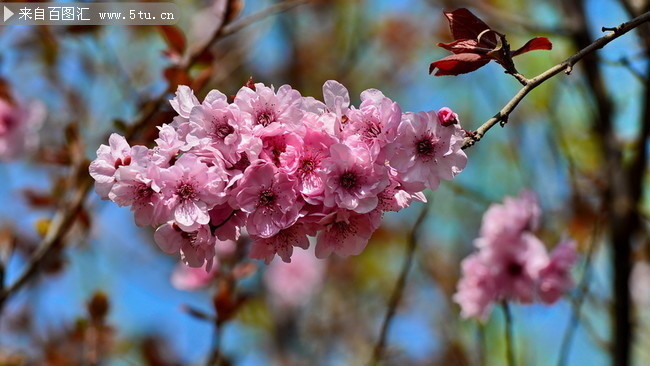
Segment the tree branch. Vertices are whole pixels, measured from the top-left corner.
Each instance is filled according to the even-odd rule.
[[[612,32],[596,40],[588,46],[582,49],[577,53],[533,78],[528,80],[528,84],[521,88],[517,94],[497,113],[478,128],[469,136],[464,140],[463,149],[469,148],[482,139],[486,132],[499,123],[503,126],[508,120],[509,116],[528,93],[549,79],[563,71],[568,75],[572,70],[573,66],[587,55],[594,51],[603,47],[615,39],[623,35],[642,24],[650,20],[650,12],[647,12],[629,21],[613,28]]]

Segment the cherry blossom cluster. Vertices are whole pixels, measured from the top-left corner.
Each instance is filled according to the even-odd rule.
[[[333,253],[343,256],[359,254],[380,224],[383,211],[400,211],[414,201],[425,201],[423,189],[436,189],[442,180],[450,180],[464,169],[468,158],[461,149],[465,132],[459,125],[457,115],[446,107],[437,112],[403,113],[399,105],[374,88],[362,92],[360,107],[351,106],[348,90],[337,81],[327,81],[323,86],[324,101],[302,96],[288,85],[275,89],[259,83],[242,87],[231,101],[222,93],[214,89],[200,103],[190,88],[181,85],[170,103],[178,114],[171,123],[161,126],[153,148],[129,145],[123,136],[116,134],[110,135],[108,146],[102,145],[89,169],[99,195],[121,206],[130,206],[134,212],[136,225],[150,225],[156,228],[154,240],[167,253],[180,252],[183,261],[193,267],[210,266],[214,257],[216,240],[237,240],[243,228],[252,239],[251,256],[269,262],[277,255],[289,263],[294,247],[309,247],[308,236],[316,236],[315,255],[322,259]]]
[[[465,258],[461,264],[463,276],[459,282],[454,299],[461,307],[463,316],[486,319],[494,302],[513,301],[524,303],[532,303],[538,301],[549,305],[557,301],[561,296],[573,286],[570,271],[577,258],[575,243],[570,240],[562,240],[549,255],[542,241],[532,233],[538,228],[541,213],[535,194],[529,191],[523,191],[518,198],[506,198],[503,204],[494,204],[484,214],[479,237],[474,243],[478,251]]]

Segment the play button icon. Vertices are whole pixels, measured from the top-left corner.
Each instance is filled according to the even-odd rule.
[[[5,6],[4,7],[4,22],[8,22],[6,21],[14,15],[14,13],[12,11]]]

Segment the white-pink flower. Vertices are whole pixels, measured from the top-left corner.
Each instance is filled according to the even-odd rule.
[[[91,176],[95,181],[95,191],[99,194],[102,199],[109,199],[108,195],[115,182],[115,174],[119,166],[128,166],[132,164],[141,164],[148,159],[148,148],[141,146],[137,146],[131,147],[123,136],[114,133],[109,136],[109,145],[101,145],[97,151],[97,159],[91,162],[89,168],[89,172]]]
[[[338,142],[335,138],[322,131],[308,130],[303,139],[303,144],[299,147],[296,168],[293,172],[298,182],[298,189],[306,201],[311,204],[317,204],[322,202],[325,185],[325,161],[330,155],[330,147],[334,144]]]
[[[171,254],[180,252],[182,261],[188,266],[197,268],[205,265],[205,270],[209,272],[212,266],[215,254],[215,237],[211,234],[209,226],[204,225],[193,231],[184,231],[175,222],[171,221],[157,228],[154,234],[154,239],[157,245],[166,253]]]
[[[369,146],[375,157],[380,156],[379,150],[394,140],[397,132],[397,126],[399,125],[402,115],[400,106],[389,98],[385,97],[383,93],[375,89],[368,89],[361,93],[361,98],[362,102],[359,109],[352,109],[348,111],[347,115],[349,119],[343,128],[343,134],[345,137],[352,136],[357,136]]]
[[[306,250],[309,246],[308,235],[313,235],[314,231],[307,225],[297,223],[289,227],[281,230],[273,236],[266,238],[261,237],[255,238],[251,246],[250,257],[257,259],[263,259],[267,264],[272,261],[276,254],[285,262],[291,262],[291,257],[294,251],[293,247],[299,247]]]
[[[216,205],[224,201],[225,194],[224,190],[227,178],[222,166],[216,166],[210,167],[200,162],[196,156],[188,153],[183,155],[169,168],[161,170],[159,176],[158,186],[162,187],[165,203],[172,214],[175,221],[182,229],[187,231],[196,230],[199,226],[208,224],[210,220],[208,211]]]
[[[360,254],[366,246],[370,238],[376,229],[380,226],[381,214],[379,211],[373,211],[368,213],[362,214],[347,210],[338,210],[323,218],[319,223],[323,228],[317,236],[317,244],[315,250],[316,258],[325,258],[335,253],[343,257]]]
[[[200,104],[193,91],[187,86],[183,85],[179,85],[175,94],[175,96],[171,101],[170,99],[170,104],[172,107],[184,121],[188,121],[192,110],[194,107],[200,105]]]
[[[323,162],[326,177],[323,203],[328,207],[338,207],[361,213],[367,213],[375,209],[379,201],[378,196],[389,184],[387,166],[374,163],[375,159],[368,147],[361,141],[350,138],[344,142],[331,145],[330,150],[330,157]]]
[[[246,225],[247,230],[250,235],[268,238],[276,234],[281,230],[294,224],[298,219],[300,210],[303,204],[301,200],[297,199],[296,184],[286,174],[282,172],[273,164],[262,160],[258,160],[252,163],[246,170],[242,179],[238,181],[238,187],[232,192],[230,206],[238,207],[243,211],[249,214]]]
[[[158,178],[160,168],[154,165],[146,167],[130,166],[119,166],[116,173],[116,182],[108,194],[108,198],[120,206],[131,206],[137,226],[145,226],[149,225],[156,226],[164,222],[170,213],[161,193],[161,189],[155,184],[154,180]]]
[[[397,136],[394,142],[390,144],[388,156],[391,166],[399,172],[402,178],[403,185],[410,190],[418,191],[428,188],[433,190],[437,189],[442,179],[451,180],[466,167],[467,156],[461,149],[465,132],[456,124],[444,126],[438,121],[437,113],[432,112],[408,113],[404,114],[397,130]]]
[[[302,103],[302,98],[299,92],[286,85],[281,86],[276,92],[273,87],[268,87],[261,83],[256,83],[254,90],[246,86],[241,88],[235,97],[235,104],[240,110],[248,115],[254,134],[260,136],[279,129],[292,131],[301,126],[300,121],[303,113],[300,107]]]

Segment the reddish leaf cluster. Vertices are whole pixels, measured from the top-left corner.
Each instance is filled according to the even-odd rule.
[[[461,8],[451,12],[443,12],[449,22],[450,28],[454,41],[450,43],[441,43],[437,45],[453,53],[453,54],[430,64],[429,73],[433,73],[437,69],[435,76],[450,75],[456,75],[471,72],[478,69],[493,60],[505,67],[507,72],[513,73],[514,67],[512,63],[512,57],[534,50],[552,50],[552,44],[546,37],[537,37],[530,40],[522,47],[511,52],[504,35],[492,29],[467,9]]]

